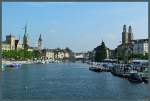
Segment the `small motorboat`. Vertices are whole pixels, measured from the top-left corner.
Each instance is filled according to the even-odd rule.
[[[41,61],[37,62],[37,64],[45,64],[45,62],[44,61]]]
[[[149,77],[142,77],[143,82],[148,83],[149,81]]]
[[[95,65],[93,65],[89,67],[89,70],[97,72],[103,72],[103,68],[100,67]]]
[[[22,66],[20,65],[22,64],[18,64],[14,63],[16,64],[9,64],[5,66],[8,67],[12,67],[13,68]]]
[[[132,73],[132,75],[131,73],[128,80],[131,82],[135,82],[139,83],[143,82],[142,78],[136,73]]]

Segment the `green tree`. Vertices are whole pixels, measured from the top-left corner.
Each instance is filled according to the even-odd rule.
[[[102,61],[102,60],[106,59],[107,55],[105,43],[102,41],[101,45],[95,48],[95,61],[98,62]]]
[[[21,60],[28,59],[32,59],[33,57],[33,52],[32,51],[22,50],[17,50],[19,51],[15,50],[11,50],[7,51],[3,51],[2,53],[2,57],[6,59],[12,59],[12,58],[16,60]]]
[[[33,57],[36,58],[40,58],[41,56],[41,52],[37,50],[34,50],[33,53]]]
[[[148,59],[148,53],[144,54],[146,55],[142,54],[132,54],[128,57],[131,59]]]

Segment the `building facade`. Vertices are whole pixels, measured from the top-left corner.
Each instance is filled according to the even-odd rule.
[[[81,52],[83,53],[75,53],[74,56],[76,60],[76,61],[80,62],[84,62],[85,60],[85,53]]]
[[[136,54],[141,54],[146,55],[144,54],[148,53],[148,39],[139,39],[137,40],[133,40],[134,43],[133,48],[133,53]]]
[[[115,59],[116,57],[116,49],[112,50],[111,48],[109,51],[109,59]]]
[[[42,52],[42,56],[46,59],[50,59],[54,60],[55,56],[54,55],[54,50],[52,49],[43,49]]]
[[[43,49],[42,52],[43,55],[42,56],[46,59],[59,60],[63,61],[68,60],[72,59],[71,58],[72,54],[71,50],[66,49],[62,49],[56,48],[58,49]]]
[[[15,50],[15,35],[14,37],[11,33],[10,35],[7,35],[6,38],[6,44],[7,42],[10,46],[10,50]]]
[[[7,42],[2,42],[2,50],[6,50],[6,51],[10,50],[10,44],[6,43]]]
[[[14,37],[16,36],[14,36],[11,34],[6,36],[6,40],[2,42],[2,50],[8,50],[6,51],[11,50],[16,50],[20,48],[22,48],[19,43],[19,40]]]

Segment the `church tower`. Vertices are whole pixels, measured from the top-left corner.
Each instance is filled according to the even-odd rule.
[[[10,33],[11,34],[6,36],[6,41],[10,46],[10,50],[15,50],[15,36],[14,36]]]
[[[24,50],[28,50],[28,41],[27,28],[27,24],[25,27],[25,31],[23,39],[23,46]]]
[[[131,43],[133,39],[133,35],[131,26],[129,26],[128,33],[129,37],[128,35],[128,39],[129,43]]]
[[[42,48],[42,40],[41,33],[38,40],[38,49],[41,50]]]
[[[126,25],[123,26],[122,39],[122,44],[127,44],[128,42],[128,33],[126,29]]]

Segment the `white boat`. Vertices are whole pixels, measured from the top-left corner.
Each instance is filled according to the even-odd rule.
[[[40,64],[45,64],[47,62],[43,60],[39,60],[35,63]]]
[[[131,70],[129,73],[131,74],[134,73],[139,73],[135,70]]]

